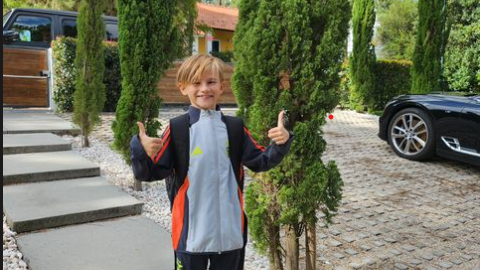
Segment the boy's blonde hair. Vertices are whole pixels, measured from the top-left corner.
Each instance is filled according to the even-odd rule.
[[[219,73],[220,82],[224,82],[224,62],[218,58],[214,57],[210,55],[202,54],[198,54],[187,58],[181,66],[177,74],[177,83],[188,84],[198,82],[205,71],[210,70],[215,73]]]

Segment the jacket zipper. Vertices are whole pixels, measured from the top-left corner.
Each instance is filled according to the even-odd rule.
[[[219,162],[218,151],[218,142],[216,134],[216,117],[215,113],[209,111],[210,115],[212,118],[212,124],[214,140],[216,144],[215,147],[215,161],[217,173],[217,188],[218,186],[217,192],[217,196],[218,224],[218,235],[217,235],[219,243],[219,250],[218,254],[221,254],[223,249],[222,241],[221,214],[221,206],[220,197],[221,191],[220,182]]]

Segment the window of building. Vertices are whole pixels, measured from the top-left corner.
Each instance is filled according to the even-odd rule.
[[[213,40],[212,43],[212,48],[211,52],[220,52],[220,41],[218,40]]]
[[[51,19],[43,17],[31,16],[19,15],[16,19],[11,28],[11,30],[17,31],[19,34],[19,41],[28,43],[35,42],[50,43],[52,39],[51,30],[52,24]]]

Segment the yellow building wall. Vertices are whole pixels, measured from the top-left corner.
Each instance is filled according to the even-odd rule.
[[[216,40],[220,40],[220,48],[221,52],[232,51],[233,51],[233,38],[234,32],[228,31],[218,30],[214,29],[213,32],[213,39]],[[207,47],[205,37],[199,37],[198,40],[198,47],[199,53],[203,54],[207,53]]]

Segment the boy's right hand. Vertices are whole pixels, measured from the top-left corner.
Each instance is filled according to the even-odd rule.
[[[153,159],[158,152],[162,149],[163,145],[163,143],[162,139],[149,137],[146,133],[145,127],[144,127],[143,123],[139,122],[137,122],[137,124],[139,128],[139,135],[140,141],[145,151],[149,157]]]

